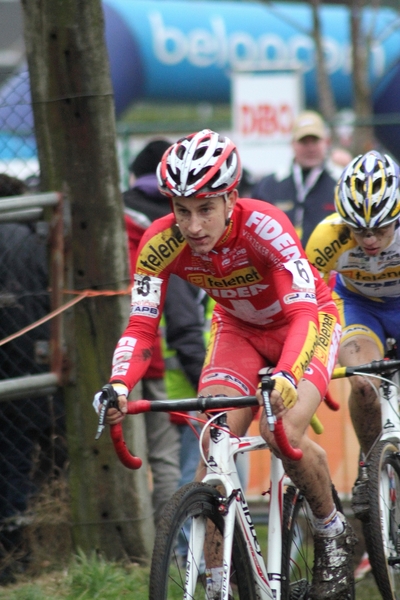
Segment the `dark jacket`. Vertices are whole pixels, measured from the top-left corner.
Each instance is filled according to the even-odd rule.
[[[147,174],[137,179],[133,187],[123,193],[123,200],[126,207],[144,214],[151,222],[171,212],[171,205],[169,201],[158,189],[157,179],[155,174]]]
[[[276,174],[272,174],[265,177],[252,189],[252,198],[263,200],[273,204],[285,212],[293,224],[302,229],[301,239],[303,247],[305,247],[310,236],[316,225],[331,213],[335,212],[334,201],[334,190],[336,185],[336,181],[327,169],[322,170],[321,174],[315,183],[306,195],[303,203],[299,202],[295,183],[292,164],[290,171],[280,176]],[[296,211],[299,211],[302,216],[300,224],[296,222]]]
[[[37,234],[35,223],[1,223],[0,228],[0,340],[21,330],[49,313],[50,309],[47,260],[47,236]],[[46,323],[15,339],[0,347],[0,379],[4,379],[49,371],[49,340],[50,324]]]

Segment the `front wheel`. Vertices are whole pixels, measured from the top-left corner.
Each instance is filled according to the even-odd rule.
[[[206,536],[208,546],[212,545],[220,551],[223,543],[224,521],[220,511],[220,493],[213,487],[202,483],[194,482],[186,485],[176,492],[163,513],[156,536],[151,565],[149,600],[205,600],[206,596],[206,581],[203,549]],[[253,576],[245,541],[239,526],[235,524],[231,563],[229,591],[232,600],[256,600]],[[215,544],[209,535],[215,534]],[[210,600],[220,596],[212,594]]]
[[[368,487],[369,517],[367,521],[363,523],[363,531],[373,573],[383,600],[400,600],[400,454],[396,444],[388,440],[379,442],[371,453],[368,466]]]
[[[282,530],[282,571],[281,600],[306,600],[311,587],[314,559],[314,531],[311,511],[304,497],[296,487],[289,486],[284,495],[284,500]],[[338,511],[343,512],[342,506],[334,486],[332,492],[335,505]]]

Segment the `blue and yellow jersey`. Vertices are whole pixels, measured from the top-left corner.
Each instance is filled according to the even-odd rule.
[[[396,229],[392,243],[378,256],[368,256],[357,243],[350,233],[350,228],[341,221],[340,216],[336,213],[326,218],[316,227],[309,240],[306,247],[306,252],[310,261],[318,270],[327,283],[332,276],[336,272],[336,283],[334,289],[340,293],[342,286],[347,290],[357,293],[379,302],[387,300],[392,302],[394,298],[400,297],[400,228]]]

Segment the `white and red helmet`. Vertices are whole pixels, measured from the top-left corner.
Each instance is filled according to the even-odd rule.
[[[400,196],[399,187],[400,181],[399,166],[387,155],[382,155],[376,151],[371,151],[363,155],[357,156],[344,170],[336,188],[335,197],[335,206],[343,221],[349,225],[358,228],[367,228],[382,227],[400,218]]]
[[[236,188],[240,181],[241,175],[241,162],[235,145],[229,138],[205,128],[201,131],[182,138],[166,150],[157,169],[157,175],[160,192],[171,198],[194,196],[198,198],[205,198],[224,195]]]

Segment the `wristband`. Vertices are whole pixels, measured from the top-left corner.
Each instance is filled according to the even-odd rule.
[[[125,395],[127,398],[129,393],[129,392],[127,387],[124,384],[120,383],[115,383],[111,382],[111,384],[117,395],[118,396],[120,396]]]

